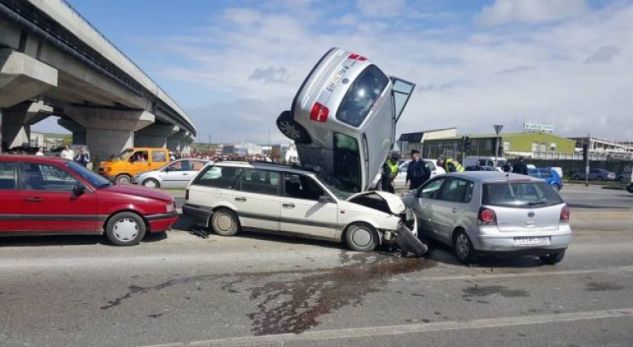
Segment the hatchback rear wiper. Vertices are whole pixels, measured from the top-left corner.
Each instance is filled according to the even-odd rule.
[[[535,202],[529,202],[527,205],[529,206],[533,206],[544,205],[548,202],[544,201],[539,201]]]

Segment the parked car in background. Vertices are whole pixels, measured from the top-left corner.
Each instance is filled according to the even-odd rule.
[[[170,161],[169,151],[165,148],[158,148],[139,147],[135,148],[130,148],[123,151],[117,156],[107,161],[103,161],[99,164],[98,171],[99,174],[118,184],[126,184],[131,183],[132,177],[143,172],[153,170],[159,169]]]
[[[406,182],[406,178],[408,166],[411,160],[400,160],[399,163],[399,171],[394,181],[394,189],[407,189],[408,187]],[[430,159],[423,159],[426,167],[431,173],[430,179],[437,175],[446,173],[444,169],[435,165],[435,161]],[[380,187],[380,180],[383,173],[379,173],[374,179],[372,186],[378,191]]]
[[[633,183],[629,183],[626,188],[626,189],[629,193],[633,193]]]
[[[414,84],[395,77],[390,77],[372,62],[363,56],[338,48],[331,48],[319,61],[309,74],[299,89],[291,105],[291,110],[282,112],[277,121],[278,128],[287,137],[295,142],[301,164],[304,168],[317,172],[320,178],[338,190],[353,193],[364,191],[370,188],[375,175],[379,172],[395,141],[396,125],[414,89]]]
[[[209,161],[198,159],[179,159],[169,163],[157,170],[147,171],[137,175],[132,178],[131,183],[145,186],[151,188],[185,188],[196,175]]]
[[[615,180],[616,176],[614,172],[611,172],[605,169],[597,168],[591,168],[589,174],[589,180],[596,180],[600,181]],[[572,177],[575,180],[586,180],[586,175],[584,170],[581,170],[574,173]]]
[[[550,169],[556,172],[561,179],[564,177],[562,167],[550,167]],[[530,168],[528,164],[528,169]]]
[[[141,187],[114,185],[107,180],[73,161],[52,157],[20,156],[0,156],[0,236],[26,236],[60,234],[105,234],[113,244],[124,246],[138,244],[147,232],[155,233],[167,231],[178,220],[174,199],[169,195]]]
[[[535,168],[528,171],[528,175],[534,177],[539,178],[544,180],[553,187],[557,191],[561,190],[563,186],[563,183],[561,178],[556,171],[550,168]]]
[[[553,264],[560,262],[563,258],[570,241],[572,231],[569,223],[570,211],[558,193],[548,184],[542,180],[522,175],[493,172],[464,172],[439,175],[403,198],[405,205],[413,210],[418,219],[421,236],[431,238],[453,247],[458,260],[467,263],[475,260],[478,255],[538,255],[544,263]]]
[[[465,169],[465,171],[499,171],[498,168],[496,168],[492,166],[466,166]]]
[[[220,162],[205,167],[190,184],[186,191],[186,201],[182,213],[188,216],[199,226],[209,227],[219,235],[232,236],[244,229],[299,236],[345,243],[351,249],[357,251],[372,251],[383,242],[398,241],[397,237],[408,237],[400,247],[410,247],[415,254],[422,255],[427,249],[413,234],[418,231],[414,214],[407,213],[401,199],[394,194],[371,191],[352,195],[322,181],[314,173],[282,165],[239,162]]]
[[[628,183],[633,182],[631,178],[632,173],[631,172],[631,168],[630,166],[626,166],[617,176],[617,180],[621,182],[622,183]]]
[[[466,156],[463,160],[462,166],[467,167],[491,167],[496,168],[496,171],[502,171],[502,167],[507,161],[507,159],[503,157],[497,157],[495,166],[495,156]],[[487,170],[478,170],[481,171],[489,171]],[[479,171],[477,170],[470,170],[473,171]]]

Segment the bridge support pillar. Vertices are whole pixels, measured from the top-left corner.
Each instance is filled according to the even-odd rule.
[[[23,53],[8,49],[0,49],[0,108],[5,108],[13,106],[37,96],[46,89],[57,86],[58,76],[57,70]]]
[[[86,138],[86,129],[78,123],[71,119],[66,117],[58,119],[57,123],[61,126],[66,129],[72,133],[72,145],[87,145]]]
[[[154,123],[154,124],[142,129],[135,134],[134,142],[136,146],[153,147],[163,147],[163,148],[167,146],[167,138],[179,132],[180,128],[178,126],[162,124],[158,124]]]
[[[27,101],[3,110],[2,129],[2,141],[6,144],[7,148],[19,147],[24,146],[26,147],[30,145],[30,126],[40,121],[49,116],[53,113],[53,108],[40,101],[36,102]]]
[[[180,131],[167,138],[167,147],[170,151],[175,152],[181,152],[182,148],[181,147],[181,141],[188,136],[190,136],[190,133],[184,130],[180,130]]]
[[[123,150],[127,148],[134,147],[134,133],[154,123],[155,119],[155,115],[147,111],[125,110],[120,110],[105,108],[69,107],[63,109],[66,115],[85,129],[85,141],[95,163],[102,160],[107,160],[113,155],[117,155]]]

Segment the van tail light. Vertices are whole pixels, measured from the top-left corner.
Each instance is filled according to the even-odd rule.
[[[325,106],[317,102],[313,105],[313,106],[310,113],[310,119],[313,121],[323,122],[327,122],[328,117],[329,113],[329,109]]]
[[[188,200],[189,198],[189,189],[185,189],[185,200]]]
[[[482,207],[479,211],[478,216],[478,218],[479,224],[490,225],[496,225],[497,223],[496,213],[491,209]]]
[[[560,222],[569,222],[570,218],[570,210],[568,206],[564,206],[561,211],[560,216]]]

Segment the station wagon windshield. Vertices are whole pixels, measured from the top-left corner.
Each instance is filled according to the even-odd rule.
[[[336,114],[336,118],[342,122],[355,127],[360,126],[363,122],[376,101],[389,82],[388,77],[379,69],[374,65],[370,65],[362,72],[352,85],[345,96]]]

